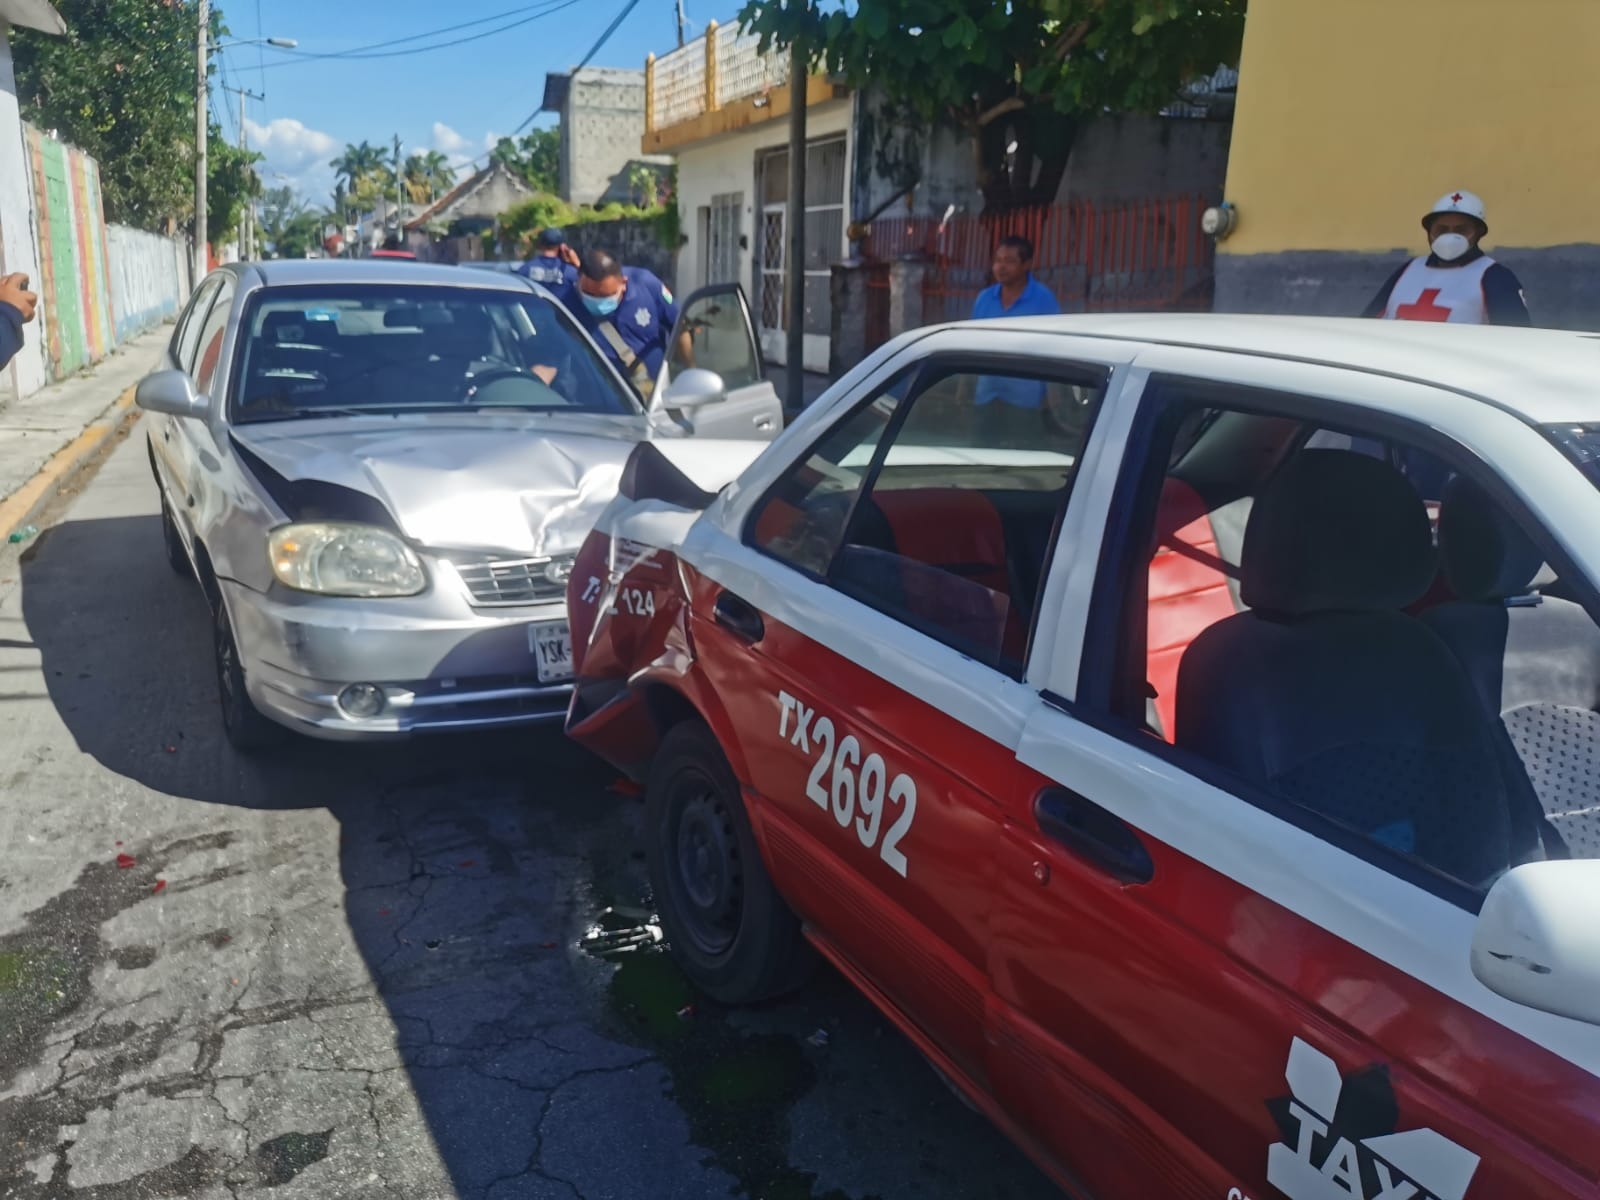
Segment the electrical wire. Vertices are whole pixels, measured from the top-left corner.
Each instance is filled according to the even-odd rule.
[[[260,75],[261,89],[264,94],[265,88],[264,67],[264,40],[261,5],[261,0],[256,0],[255,5],[257,50],[258,62],[258,74]]]
[[[525,13],[537,9],[515,21],[453,40],[399,50],[379,50],[378,47],[435,35],[443,30],[344,51],[320,53],[303,52],[278,48],[286,58],[263,66],[262,70],[272,69],[319,61],[364,61],[409,56],[471,43],[515,29],[574,5],[582,0],[545,0],[542,4],[512,11]],[[473,24],[482,24],[485,18],[453,28],[463,28]]]

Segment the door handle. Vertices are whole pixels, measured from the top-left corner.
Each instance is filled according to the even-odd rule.
[[[759,642],[764,636],[764,622],[759,612],[747,602],[729,591],[725,590],[719,593],[714,605],[713,616],[716,623],[748,643]]]
[[[774,427],[774,421],[772,417],[768,416],[758,416],[752,419],[757,430],[765,431],[770,430]]]
[[[1040,792],[1034,803],[1034,814],[1042,832],[1065,846],[1076,855],[1124,883],[1146,884],[1153,878],[1154,865],[1141,839],[1124,821],[1081,795],[1063,788],[1049,788]]]

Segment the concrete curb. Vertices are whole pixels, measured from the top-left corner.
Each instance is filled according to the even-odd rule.
[[[32,479],[11,495],[0,498],[0,543],[12,533],[37,518],[108,442],[138,418],[141,413],[134,406],[135,388],[129,386],[106,411],[73,440],[53,455]]]

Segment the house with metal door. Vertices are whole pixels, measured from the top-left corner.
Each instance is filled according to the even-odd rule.
[[[851,91],[819,76],[807,80],[807,131],[804,312],[792,318],[786,310],[785,264],[787,233],[789,79],[786,55],[758,53],[758,38],[711,24],[703,37],[646,63],[644,154],[677,156],[677,192],[683,237],[677,264],[677,288],[685,294],[710,283],[739,282],[748,294],[765,356],[770,363],[784,363],[789,319],[803,321],[805,368],[817,371],[828,369],[831,326],[830,267],[847,253],[847,201],[854,142]]]

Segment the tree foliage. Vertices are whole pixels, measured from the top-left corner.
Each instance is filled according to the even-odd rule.
[[[853,15],[818,0],[747,0],[739,16],[745,28],[760,34],[763,48],[786,50],[798,42],[810,61],[859,88],[871,84],[924,121],[944,119],[971,137],[986,203],[991,209],[1054,200],[1079,120],[1105,111],[1153,113],[1174,100],[1185,82],[1224,63],[1237,63],[1246,0],[935,0],[861,0]]]
[[[501,162],[515,172],[537,192],[556,193],[559,189],[559,163],[560,135],[557,129],[537,129],[515,140],[508,137],[501,138],[491,153],[491,161]]]
[[[19,98],[25,119],[91,155],[98,162],[106,219],[151,230],[192,219],[194,206],[195,52],[198,31],[196,6],[153,0],[55,0],[68,28],[59,38],[21,27],[11,31]],[[246,196],[256,185],[248,160],[223,142],[213,122],[208,150],[208,222],[222,214],[221,230],[235,225]],[[227,33],[219,12],[212,12],[212,44]]]
[[[437,150],[430,150],[423,153],[410,155],[406,160],[404,168],[404,179],[407,192],[412,203],[423,204],[431,203],[449,192],[456,182],[456,173],[445,154]]]
[[[262,197],[260,219],[260,235],[263,243],[274,256],[285,258],[303,258],[307,251],[321,247],[323,228],[328,216],[315,210],[288,186],[266,190]]]

